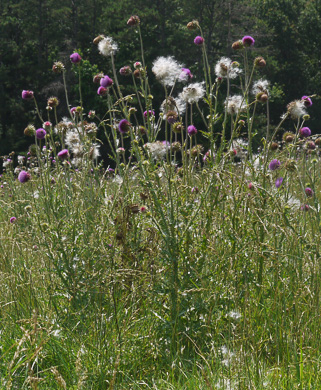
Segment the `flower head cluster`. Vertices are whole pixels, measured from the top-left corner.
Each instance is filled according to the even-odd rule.
[[[225,78],[234,79],[243,71],[239,68],[239,64],[226,57],[223,57],[216,63],[215,68],[215,72],[216,76],[220,78]]]
[[[118,49],[118,46],[111,37],[105,37],[99,41],[98,46],[99,53],[107,57],[115,54]]]
[[[197,83],[193,83],[183,88],[183,91],[179,94],[179,98],[187,103],[191,104],[194,103],[198,102],[205,94],[204,82],[201,82]]]
[[[177,62],[173,57],[169,56],[170,57],[159,57],[154,61],[153,65],[152,70],[156,77],[158,81],[159,81],[165,86],[173,86],[178,78],[179,78],[182,70],[182,65]]]
[[[246,108],[245,98],[240,95],[235,95],[226,99],[225,103],[228,114],[232,115],[236,115],[240,112],[244,111]]]

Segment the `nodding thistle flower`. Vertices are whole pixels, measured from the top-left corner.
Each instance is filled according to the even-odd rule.
[[[36,135],[37,139],[41,140],[45,138],[46,134],[46,131],[42,128],[40,128],[36,130]]]
[[[35,126],[31,124],[29,124],[24,130],[24,135],[29,136],[34,136],[36,131]]]
[[[204,41],[204,38],[200,36],[196,36],[194,40],[194,44],[199,46],[203,45]]]
[[[47,101],[47,106],[51,107],[53,108],[58,106],[59,105],[59,101],[57,97],[50,97]]]
[[[22,93],[22,99],[26,100],[30,100],[34,98],[34,92],[30,90],[23,90]]]
[[[280,188],[282,184],[284,179],[282,178],[284,177],[280,177],[276,179],[275,184],[276,188]]]
[[[141,68],[142,67],[142,63],[138,61],[137,60],[134,64],[134,68],[137,69]]]
[[[65,68],[64,64],[60,61],[56,61],[58,62],[54,62],[52,69],[53,72],[58,74],[63,72]]]
[[[106,75],[105,77],[104,75],[104,77],[100,79],[100,85],[105,88],[111,87],[113,84],[113,80]]]
[[[11,217],[10,219],[10,223],[15,223],[17,218],[15,217]]]
[[[189,126],[188,126],[187,130],[189,135],[192,136],[197,134],[197,130],[195,126],[191,125]]]
[[[239,40],[235,42],[232,45],[232,49],[235,50],[239,50],[244,49],[244,45],[242,40]]]
[[[308,127],[304,127],[300,129],[299,132],[300,136],[305,138],[310,136],[311,135],[311,131]]]
[[[312,197],[314,195],[314,191],[309,187],[306,187],[305,189],[305,193],[307,197]]]
[[[122,67],[119,71],[119,73],[123,76],[129,76],[132,72],[131,68],[129,67],[131,66],[126,66]]]
[[[143,114],[145,119],[149,118],[148,117],[148,115],[151,119],[151,117],[155,117],[155,112],[154,110],[150,110],[147,112],[146,110]]]
[[[262,68],[266,66],[266,62],[263,57],[259,56],[260,57],[256,57],[254,61],[254,65],[257,67],[261,67]]]
[[[119,132],[123,134],[129,132],[131,128],[131,124],[126,119],[122,119],[119,123],[118,128]]]
[[[131,16],[128,20],[127,23],[128,26],[138,26],[140,23],[140,18],[136,15]]]
[[[53,124],[49,121],[47,121],[43,123],[43,128],[46,130],[50,130],[50,129],[52,125]]]
[[[101,96],[105,96],[107,93],[107,88],[100,86],[97,91],[97,94]]]
[[[29,172],[23,170],[23,171],[20,172],[18,176],[18,179],[20,183],[24,183],[30,180],[31,176]]]
[[[242,39],[242,40],[244,47],[249,47],[254,45],[255,41],[253,37],[249,36],[244,36]]]
[[[191,30],[195,30],[199,28],[199,22],[195,20],[192,21],[187,24],[187,29]]]
[[[77,64],[81,62],[82,58],[79,54],[79,53],[76,52],[70,55],[70,60],[73,64]]]
[[[275,159],[274,159],[270,162],[269,167],[269,168],[272,172],[273,171],[279,168],[281,164],[279,160]]]
[[[301,100],[304,102],[305,107],[311,107],[313,103],[312,102],[311,98],[308,96],[304,96],[306,95],[302,96]]]
[[[166,119],[169,124],[173,124],[177,121],[178,117],[178,115],[176,111],[172,110],[171,110],[166,113]]]
[[[179,80],[182,81],[190,81],[193,77],[192,73],[191,73],[190,69],[186,68],[182,68],[181,73],[179,77]]]
[[[60,151],[57,155],[60,160],[66,160],[69,156],[69,151],[66,149],[64,149]]]

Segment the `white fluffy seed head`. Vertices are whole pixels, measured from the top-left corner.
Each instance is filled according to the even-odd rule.
[[[169,56],[170,57],[159,57],[154,61],[153,65],[152,70],[156,77],[158,81],[159,81],[165,86],[173,86],[181,74],[182,64],[179,64],[173,57]]]
[[[100,53],[102,55],[107,57],[112,55],[115,54],[118,49],[118,46],[111,37],[105,37],[105,38],[101,40],[98,44],[98,49]]]
[[[204,82],[201,82],[197,83],[193,83],[183,88],[183,91],[179,94],[179,98],[186,102],[190,104],[198,102],[205,94],[205,91]]]

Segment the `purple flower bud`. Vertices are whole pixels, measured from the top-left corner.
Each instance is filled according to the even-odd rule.
[[[305,193],[307,197],[312,197],[314,195],[314,191],[309,187],[306,187],[305,189]]]
[[[69,157],[69,153],[67,149],[64,149],[60,151],[57,155],[59,159],[64,160],[68,158]]]
[[[204,42],[204,38],[200,36],[196,36],[194,40],[194,44],[199,45],[197,46],[201,46]]]
[[[305,212],[309,211],[309,207],[310,208],[308,204],[303,204],[305,205],[301,205],[300,209],[302,210],[300,211],[307,211]]]
[[[304,105],[307,107],[313,106],[311,105],[313,104],[312,101],[310,97],[303,95],[305,96],[301,96],[303,97],[300,99],[304,101]]]
[[[74,53],[70,55],[70,59],[72,63],[76,64],[80,62],[82,60],[81,56],[77,53]]]
[[[23,171],[20,172],[18,176],[18,180],[22,183],[24,183],[30,180],[31,176],[30,173],[23,170]]]
[[[253,37],[249,36],[244,36],[242,39],[243,44],[245,47],[249,47],[254,45],[255,41]]]
[[[41,139],[40,140],[44,139],[46,135],[46,131],[42,128],[40,128],[36,130],[36,135],[37,139]]]
[[[275,184],[276,188],[280,188],[282,184],[284,179],[282,178],[284,177],[280,177],[276,179]]]
[[[105,96],[107,93],[107,88],[100,86],[97,91],[97,94],[101,96]]]
[[[119,73],[123,76],[129,76],[132,72],[131,68],[129,67],[131,66],[126,66],[122,67],[119,71]]]
[[[104,76],[104,77],[100,79],[100,85],[105,88],[107,88],[113,85],[113,80],[108,76]]]
[[[131,128],[131,124],[126,119],[122,119],[119,123],[118,127],[119,131],[119,132],[123,134],[129,132]]]
[[[77,107],[72,107],[70,111],[71,111],[71,114],[75,114],[77,109]]]
[[[197,134],[197,130],[195,126],[191,125],[189,125],[187,130],[189,135],[192,136]]]
[[[15,217],[11,217],[10,219],[10,223],[14,223],[15,222],[17,218]]]
[[[34,95],[34,92],[30,90],[23,90],[22,93],[22,99],[26,100],[30,100],[33,99]]]
[[[279,168],[281,164],[279,160],[275,159],[274,159],[270,162],[269,167],[269,169],[273,171]]]
[[[310,136],[311,135],[311,131],[308,127],[304,127],[302,128],[301,128],[299,132],[301,134],[299,135],[305,138]]]

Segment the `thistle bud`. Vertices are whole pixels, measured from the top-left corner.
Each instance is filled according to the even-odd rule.
[[[306,121],[310,119],[310,115],[308,114],[304,114],[306,115],[302,115],[304,116],[302,117],[304,121]]]
[[[134,72],[134,77],[137,78],[141,78],[141,70],[140,69],[136,69]]]
[[[119,73],[123,76],[129,76],[132,72],[131,68],[129,67],[131,66],[126,66],[122,67],[119,71]]]
[[[24,135],[29,136],[34,136],[36,131],[35,126],[31,124],[29,124],[24,130]]]
[[[283,141],[287,142],[288,143],[292,142],[293,141],[295,136],[294,134],[290,132],[285,132],[287,133],[284,133],[283,137]]]
[[[104,77],[104,74],[102,73],[98,73],[100,74],[96,74],[93,78],[93,82],[96,84],[100,84],[100,80]]]
[[[321,145],[321,138],[317,138],[315,141],[315,144],[319,146]]]
[[[273,151],[277,150],[279,147],[278,143],[274,142],[272,142],[270,146],[270,149]]]
[[[240,50],[244,48],[244,45],[242,41],[243,40],[239,40],[235,42],[232,45],[232,49],[235,50]]]
[[[181,148],[181,143],[177,141],[175,142],[173,142],[172,145],[172,149],[174,152],[178,152]]]
[[[23,90],[22,93],[22,99],[26,100],[30,100],[34,98],[34,92],[30,90]]]
[[[88,114],[88,118],[91,119],[93,119],[95,116],[96,115],[94,110],[90,110]]]
[[[47,106],[51,107],[53,108],[58,106],[59,105],[59,101],[57,97],[50,97],[47,102]]]
[[[184,131],[184,127],[182,123],[180,122],[176,122],[174,123],[172,128],[173,132],[178,133],[182,133],[180,132]]]
[[[308,141],[306,145],[307,149],[310,150],[315,150],[316,148],[315,142],[311,141]]]
[[[198,21],[194,20],[190,22],[187,25],[187,29],[190,30],[195,30],[199,28],[199,24]]]
[[[256,100],[263,103],[267,102],[268,98],[268,97],[267,93],[263,92],[261,92],[256,95]]]
[[[141,62],[138,61],[134,63],[134,68],[136,69],[140,69],[142,66]]]
[[[131,16],[128,20],[127,23],[128,26],[138,26],[140,23],[140,18],[136,15]]]
[[[256,57],[254,61],[254,65],[257,67],[261,67],[262,68],[266,66],[266,62],[263,57],[259,56],[260,57]]]
[[[178,115],[176,111],[168,111],[166,114],[166,119],[169,124],[173,124],[177,121]]]

